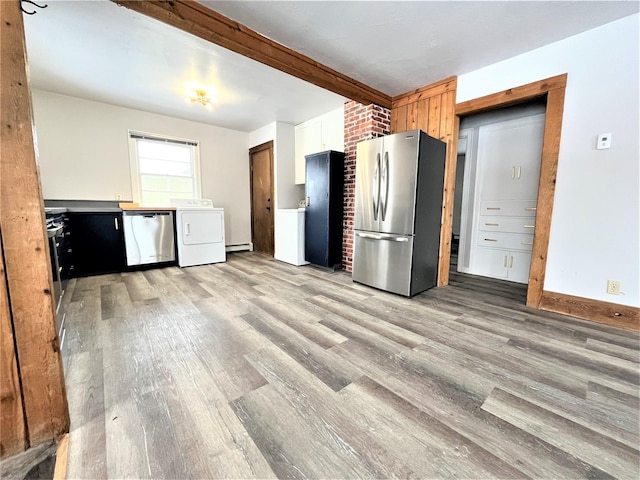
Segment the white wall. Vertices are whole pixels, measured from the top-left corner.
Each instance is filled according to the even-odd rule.
[[[640,306],[639,171],[639,31],[640,15],[636,14],[600,27],[458,77],[457,103],[563,73],[568,73],[561,142],[545,284],[545,290],[632,306]],[[612,147],[608,150],[595,150],[597,134],[612,132]],[[623,296],[606,294],[607,279],[621,281]]]
[[[33,97],[43,195],[47,199],[115,200],[119,193],[125,201],[132,199],[129,159],[128,129],[195,140],[200,143],[200,160],[203,198],[211,198],[216,206],[225,208],[225,232],[227,245],[247,243],[251,242],[248,147],[249,134],[213,126],[71,97],[34,90]]]
[[[274,209],[297,208],[298,202],[304,198],[304,186],[294,185],[294,162],[295,140],[294,125],[282,122],[274,122],[259,129],[249,133],[249,144],[251,148],[270,141],[274,142]]]

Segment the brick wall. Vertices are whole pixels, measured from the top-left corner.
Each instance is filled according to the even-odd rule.
[[[344,145],[345,149],[344,190],[343,250],[342,261],[343,267],[347,272],[352,272],[353,242],[353,226],[355,199],[356,146],[360,141],[390,134],[390,110],[373,104],[366,106],[351,100],[345,104],[344,113]]]

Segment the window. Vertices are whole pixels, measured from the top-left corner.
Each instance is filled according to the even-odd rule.
[[[129,132],[132,184],[134,200],[142,205],[157,206],[169,205],[171,198],[200,198],[199,152],[197,142],[153,135]]]

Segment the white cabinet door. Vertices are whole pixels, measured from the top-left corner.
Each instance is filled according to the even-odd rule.
[[[508,275],[508,280],[519,283],[528,284],[529,275],[531,259],[531,253],[525,252],[509,252]]]
[[[322,144],[322,125],[320,121],[312,121],[295,127],[295,184],[305,184],[305,155],[316,153],[323,151]]]
[[[480,127],[478,141],[478,158],[479,186],[481,200],[528,200],[537,198],[538,185],[544,128],[544,115],[537,115],[529,117],[506,121]]]
[[[482,247],[478,247],[474,250],[471,262],[471,268],[469,273],[493,278],[503,279],[519,283],[527,284],[528,282],[531,258],[531,254],[527,252],[521,252],[504,250]]]
[[[483,247],[476,247],[472,253],[471,264],[471,268],[469,273],[494,278],[507,279],[508,273],[509,251],[501,250]]]

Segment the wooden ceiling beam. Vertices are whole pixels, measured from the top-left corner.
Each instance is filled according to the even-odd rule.
[[[347,76],[308,57],[272,40],[241,24],[192,0],[110,0],[115,3],[155,19],[281,71],[335,93],[366,105],[373,103],[391,109],[391,97],[365,84]]]

